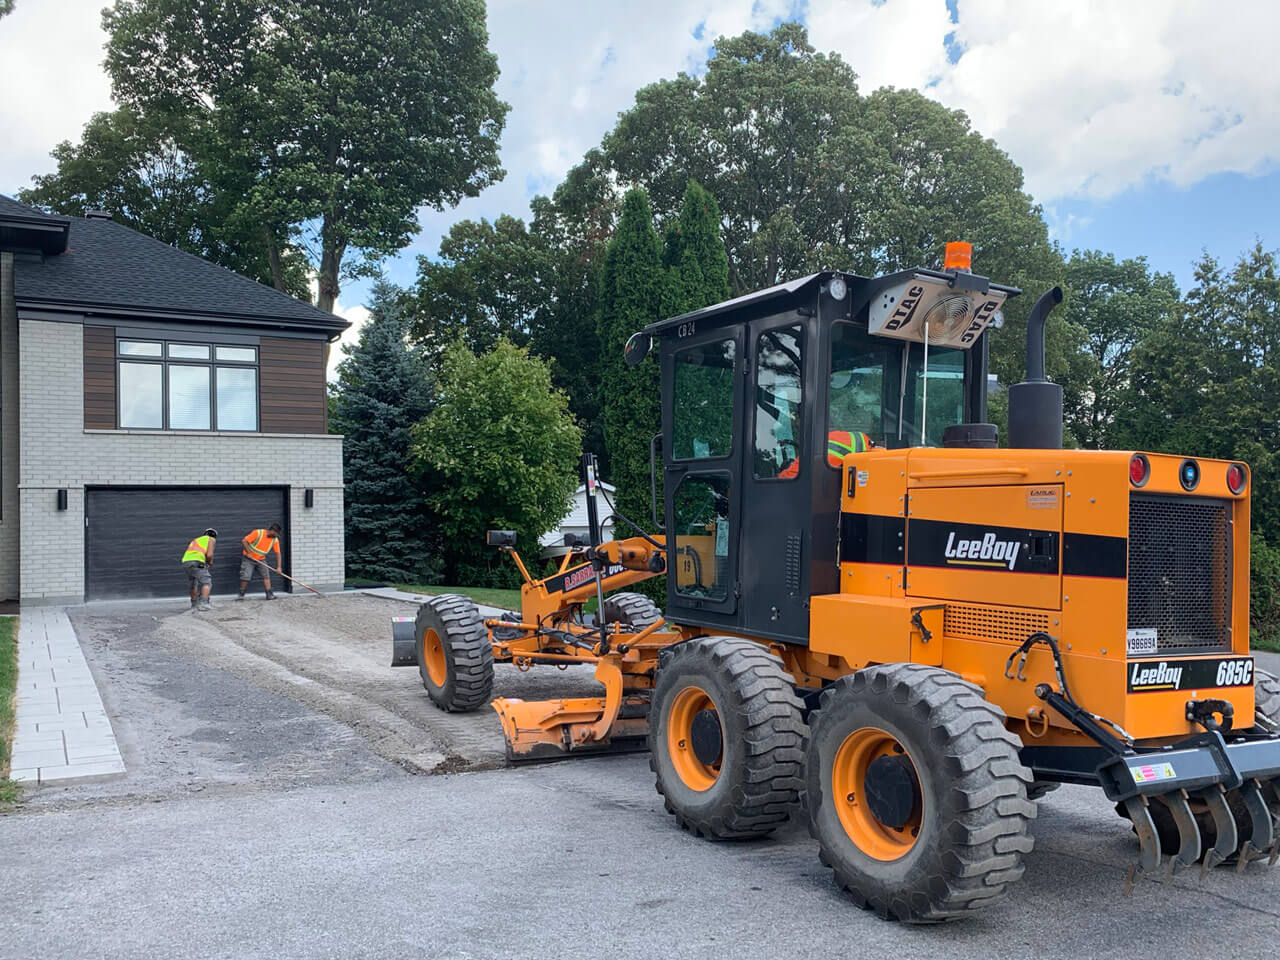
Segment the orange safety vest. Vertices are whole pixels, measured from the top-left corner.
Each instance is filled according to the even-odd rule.
[[[265,559],[268,553],[273,549],[279,554],[278,538],[265,529],[259,529],[250,532],[245,539],[253,539],[253,543],[247,545],[247,553],[261,560]]]
[[[864,452],[874,445],[870,437],[864,433],[839,430],[831,430],[828,436],[827,459],[831,466],[839,468],[845,455],[852,452]],[[799,477],[799,459],[796,459],[783,468],[778,474],[778,478],[789,479]]]

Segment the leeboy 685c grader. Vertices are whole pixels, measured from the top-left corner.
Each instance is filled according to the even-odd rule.
[[[653,440],[654,514],[665,533],[600,543],[593,460],[584,461],[592,535],[571,547],[555,576],[530,578],[508,532],[490,531],[489,542],[511,552],[525,577],[520,613],[484,621],[462,596],[431,598],[396,646],[399,663],[417,665],[431,699],[445,710],[474,710],[489,702],[494,666],[593,663],[603,696],[535,702],[493,701],[514,760],[647,746],[658,789],[680,826],[709,838],[745,838],[765,835],[802,807],[826,865],[858,904],[889,918],[923,923],[963,916],[999,898],[1022,874],[1038,797],[1061,782],[1097,785],[1132,823],[1141,851],[1129,877],[1275,858],[1280,847],[1280,682],[1256,670],[1249,654],[1249,473],[1245,464],[1131,451],[1063,450],[1061,389],[1044,378],[1043,325],[1062,293],[1056,287],[1037,301],[1028,324],[1028,380],[1009,388],[1009,449],[1000,449],[987,415],[987,329],[1016,291],[970,272],[966,245],[950,245],[943,270],[917,269],[872,279],[826,271],[651,325],[628,343],[628,361],[640,363],[656,344],[662,384],[662,434]],[[620,587],[666,572],[666,611]],[[597,596],[601,616],[584,618],[583,605]]]

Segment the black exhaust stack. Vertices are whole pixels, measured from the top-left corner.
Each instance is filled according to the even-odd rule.
[[[1056,286],[1040,297],[1033,307],[1027,323],[1026,362],[1026,380],[1010,387],[1008,407],[1009,444],[1011,448],[1057,449],[1062,447],[1063,414],[1063,394],[1061,386],[1049,381],[1045,374],[1045,328],[1049,312],[1064,299],[1061,287]]]

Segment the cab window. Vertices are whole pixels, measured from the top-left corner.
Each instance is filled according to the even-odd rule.
[[[892,448],[937,444],[946,426],[964,421],[964,350],[931,346],[928,352],[927,412],[925,408],[924,350],[921,344],[870,336],[863,327],[848,322],[834,326],[827,415],[828,436],[841,438],[843,450],[852,438],[855,449],[859,433],[878,446]],[[922,437],[921,414],[927,419]],[[837,467],[840,457],[829,458]]]
[[[675,491],[673,511],[675,554],[672,560],[676,581],[676,593],[697,600],[720,601],[727,599],[729,590],[730,478],[722,474],[704,474],[684,477]]]
[[[700,344],[675,353],[672,458],[679,460],[727,457],[731,452],[733,431],[735,342],[731,339]]]
[[[802,336],[799,324],[765,330],[758,338],[756,348],[755,432],[753,454],[753,476],[758,479],[794,479],[799,475],[800,461],[802,381]]]

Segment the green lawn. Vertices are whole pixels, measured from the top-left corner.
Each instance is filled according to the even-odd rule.
[[[21,786],[9,780],[11,744],[14,728],[18,660],[17,655],[17,617],[0,617],[0,807],[17,800]]]
[[[429,595],[458,594],[468,597],[480,604],[499,607],[505,610],[519,610],[521,603],[519,590],[489,588],[434,585],[430,586],[403,584],[392,584],[395,588],[406,592]]]

